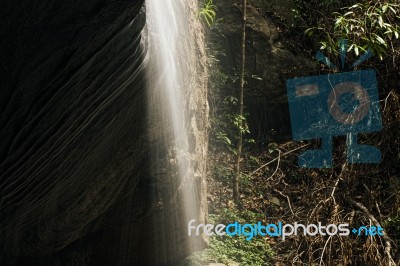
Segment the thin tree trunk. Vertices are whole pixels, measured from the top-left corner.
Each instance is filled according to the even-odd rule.
[[[245,52],[246,48],[246,13],[247,0],[242,0],[242,30],[241,53],[241,58],[240,77],[239,100],[239,116],[243,118],[244,100],[244,95],[245,73],[245,62],[246,56]],[[233,182],[233,196],[234,200],[237,204],[239,203],[240,181],[240,164],[242,151],[243,139],[243,133],[242,129],[244,120],[240,119],[239,126],[239,139],[237,145],[237,155],[235,168],[235,174]]]

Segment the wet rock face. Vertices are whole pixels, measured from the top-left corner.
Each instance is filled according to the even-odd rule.
[[[0,67],[0,204],[0,265],[171,265],[188,255],[188,246],[185,225],[180,219],[183,214],[181,203],[166,197],[166,191],[178,189],[151,176],[154,157],[149,152],[154,144],[148,126],[148,111],[158,106],[147,106],[148,94],[145,78],[145,53],[141,40],[145,19],[144,0],[44,1],[40,2],[16,0],[2,3],[0,13],[2,17]],[[206,77],[204,45],[199,24],[192,24],[197,29],[192,31],[197,37],[192,50],[200,51],[194,91],[187,98],[188,113],[190,117],[190,137],[194,139],[191,151],[192,178],[199,184],[192,193],[198,197],[198,220],[204,219],[206,211],[204,175],[207,141],[207,126]],[[189,8],[196,18],[196,1],[191,1]]]
[[[1,76],[0,101],[0,194],[0,265],[35,265],[35,260],[30,257],[45,257],[64,250],[68,246],[87,235],[107,226],[114,226],[122,221],[118,218],[106,219],[118,204],[139,186],[146,188],[148,183],[141,180],[146,170],[145,116],[146,112],[145,88],[141,69],[143,52],[140,45],[140,35],[145,19],[140,12],[144,0],[39,1],[17,1],[2,1],[0,12],[2,17],[0,66]],[[137,204],[135,215],[143,216],[147,198],[143,196],[144,204]],[[92,256],[85,250],[86,260]]]
[[[248,120],[252,137],[262,137],[273,132],[278,138],[290,138],[290,124],[286,92],[285,80],[289,77],[288,72],[293,72],[301,74],[311,71],[315,68],[315,64],[310,59],[292,52],[279,41],[279,28],[271,18],[262,15],[252,3],[262,3],[264,8],[268,8],[272,12],[282,12],[281,5],[290,6],[289,1],[270,1],[266,3],[254,0],[247,6],[246,49],[246,69],[245,104],[247,112],[251,114]],[[237,0],[217,1],[219,9],[218,16],[223,19],[221,25],[223,33],[221,40],[226,51],[226,57],[222,59],[223,66],[227,69],[237,68],[241,59],[240,55],[241,29],[242,22],[241,17],[241,6],[237,4]],[[288,15],[283,12],[282,16]]]

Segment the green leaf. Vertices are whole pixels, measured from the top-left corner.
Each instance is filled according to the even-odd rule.
[[[309,37],[313,35],[315,28],[309,28],[305,30],[304,33],[305,35]]]
[[[257,80],[262,80],[262,78],[256,75],[252,75],[252,79],[253,78]]]
[[[387,45],[387,44],[383,38],[378,35],[375,34],[375,37],[377,41],[386,47]]]
[[[379,16],[378,18],[378,22],[381,28],[382,26],[383,28],[383,20],[382,16]]]

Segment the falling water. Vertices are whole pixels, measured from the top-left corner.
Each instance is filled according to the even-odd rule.
[[[182,152],[188,151],[188,141],[185,123],[184,102],[185,91],[190,77],[190,63],[188,60],[188,54],[189,50],[188,43],[188,22],[183,5],[183,1],[175,0],[146,0],[146,13],[148,30],[149,76],[148,74],[149,89],[155,93],[160,93],[161,99],[161,103],[167,115],[166,119],[172,124],[173,136],[176,143],[176,149]]]
[[[164,231],[172,231],[172,233],[164,232],[172,245],[186,238],[186,250],[192,251],[197,244],[192,239],[188,240],[186,227],[188,220],[198,218],[199,200],[197,193],[200,188],[196,185],[193,177],[194,173],[191,165],[193,150],[189,150],[194,146],[189,140],[191,124],[189,126],[190,102],[196,82],[196,53],[193,45],[196,41],[191,39],[195,36],[191,23],[195,23],[196,17],[194,10],[197,5],[197,0],[146,0],[146,28],[143,40],[147,54],[146,58],[148,103],[149,138],[152,145],[151,157],[152,163],[152,173],[155,177],[158,190],[159,204],[169,211],[169,221],[163,222],[167,225]]]

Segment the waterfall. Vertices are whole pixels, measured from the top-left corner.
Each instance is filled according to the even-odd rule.
[[[150,92],[150,114],[153,115],[150,119],[154,118],[153,110],[159,108],[153,105],[161,104],[160,109],[163,113],[162,117],[164,130],[171,126],[171,132],[177,154],[176,159],[188,152],[188,138],[185,100],[190,80],[192,66],[189,58],[190,46],[188,28],[188,20],[184,6],[184,1],[174,0],[146,0],[146,18],[148,43],[147,48],[148,56],[148,60],[147,64],[148,68],[148,89]],[[185,165],[180,164],[179,174],[182,179],[185,174]]]
[[[185,247],[168,247],[174,252],[189,253],[199,247],[198,239],[187,237],[187,220],[199,218],[199,210],[204,207],[199,196],[202,186],[196,179],[196,171],[191,163],[199,157],[197,153],[205,151],[195,147],[193,131],[197,128],[195,119],[191,117],[191,113],[197,113],[195,99],[199,81],[198,75],[199,57],[198,53],[199,47],[195,31],[199,25],[196,14],[197,0],[146,0],[146,26],[143,36],[143,41],[146,51],[146,59],[148,106],[148,127],[151,150],[152,175],[157,188],[157,200],[167,214],[164,223],[164,238],[155,233],[158,243],[165,238],[170,240],[172,246],[183,241]],[[207,97],[203,97],[204,103]],[[166,254],[166,258],[172,254]]]

